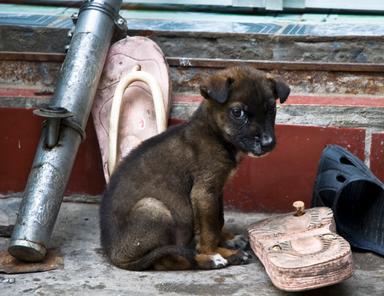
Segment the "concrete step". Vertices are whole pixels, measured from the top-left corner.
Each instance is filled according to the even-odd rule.
[[[278,18],[250,16],[246,18],[236,15],[230,17],[206,14],[188,14],[191,19],[185,19],[185,14],[170,13],[161,18],[158,13],[122,12],[122,16],[128,17],[131,36],[137,35],[146,36],[156,41],[164,52],[169,64],[174,96],[170,121],[171,125],[188,119],[201,101],[199,94],[199,85],[206,75],[225,67],[237,64],[247,64],[269,72],[284,79],[292,88],[292,94],[287,103],[280,106],[277,118],[278,147],[268,157],[256,160],[247,158],[225,189],[225,203],[227,208],[245,211],[288,211],[293,200],[302,199],[308,204],[311,198],[318,161],[325,144],[338,144],[350,150],[363,160],[380,179],[384,180],[384,97],[384,56],[382,51],[384,18],[363,18],[332,23],[327,17],[325,23],[320,19],[308,21],[292,16],[282,16]],[[0,144],[4,152],[0,156],[1,165],[0,194],[23,191],[41,130],[41,120],[31,114],[33,109],[47,103],[53,94],[61,64],[65,57],[65,45],[69,43],[68,32],[72,25],[69,15],[78,10],[34,6],[33,11],[29,10],[18,14],[19,6],[1,6],[0,24],[0,124],[4,127],[0,132]],[[105,184],[102,174],[99,148],[92,121],[87,126],[87,139],[81,146],[67,191],[69,195],[83,193],[97,195],[103,191]]]
[[[384,91],[384,78],[381,74],[384,69],[384,63],[372,64],[330,63],[326,64],[304,63],[279,62],[271,63],[267,61],[255,60],[200,60],[177,57],[166,57],[170,67],[170,73],[174,92],[198,93],[199,84],[205,76],[227,65],[246,64],[269,72],[276,76],[280,77],[290,85],[293,93],[301,94],[305,93],[327,95],[382,95]],[[16,54],[12,52],[0,52],[0,87],[21,88],[38,88],[43,92],[53,92],[64,55],[60,54],[45,55],[40,53]]]
[[[366,162],[377,176],[384,181],[384,133],[382,132],[384,107],[384,97],[292,95],[285,104],[278,107],[277,130],[278,145],[274,152],[262,159],[246,158],[235,175],[227,184],[224,194],[226,208],[247,211],[267,211],[274,212],[290,210],[292,201],[300,199],[309,204],[312,196],[312,188],[316,175],[317,165],[323,148],[328,144],[338,144],[348,149]],[[32,110],[49,102],[51,96],[32,89],[9,89],[0,89],[0,125],[4,128],[0,129],[0,144],[3,152],[0,156],[1,167],[0,194],[23,191],[41,131],[41,119],[32,115]],[[103,192],[105,184],[102,173],[100,154],[93,124],[90,119],[87,128],[87,138],[80,148],[67,191],[68,195],[83,193],[97,195]],[[202,100],[200,96],[181,93],[175,93],[173,99],[170,126],[187,120]]]
[[[260,66],[285,79],[292,88],[292,97],[278,110],[277,123],[278,147],[269,157],[258,160],[246,159],[233,179],[228,183],[224,193],[226,207],[244,211],[285,211],[289,209],[293,200],[300,199],[309,204],[319,158],[325,145],[330,144],[338,144],[349,149],[368,164],[375,174],[384,180],[384,158],[383,107],[384,79],[380,74],[380,66],[376,68],[371,65],[328,64],[325,69],[321,64],[316,64],[315,70],[308,70],[309,64],[284,64],[280,61],[272,65],[266,61],[222,60],[213,60],[167,57],[169,62],[174,95],[171,116],[171,124],[187,120],[197,107],[201,99],[198,95],[198,86],[203,77],[226,65],[241,63]],[[2,146],[7,153],[2,155],[2,175],[7,176],[0,181],[0,193],[23,191],[40,133],[41,120],[32,115],[31,109],[48,103],[53,91],[64,54],[54,53],[44,55],[35,52],[18,54],[3,52],[3,59],[0,63],[0,86],[2,90],[0,97],[0,110],[3,129]],[[87,130],[87,139],[80,149],[76,164],[66,194],[86,193],[91,194],[101,194],[105,185],[100,164],[100,155],[94,128],[90,121]],[[306,67],[301,70],[297,65]],[[87,182],[91,178],[94,182]],[[366,65],[370,71],[365,70]]]

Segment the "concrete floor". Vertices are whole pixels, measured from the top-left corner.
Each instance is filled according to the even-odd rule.
[[[55,270],[37,273],[10,275],[0,274],[0,295],[153,295],[290,295],[291,293],[279,291],[272,285],[261,264],[256,258],[249,265],[233,266],[221,270],[203,271],[161,272],[130,272],[116,268],[108,263],[101,253],[99,242],[98,211],[98,204],[90,204],[66,202],[62,206],[51,241],[51,245],[58,248],[64,257],[64,268]],[[368,253],[355,253],[354,257],[356,270],[353,276],[344,282],[330,287],[299,293],[297,295],[325,295],[349,296],[384,295],[384,258]],[[249,214],[226,212],[226,220],[231,229],[238,230],[245,229],[246,226],[265,217],[263,214]],[[14,198],[0,199],[0,209],[11,215],[15,212],[19,199]],[[8,238],[0,238],[0,249],[6,249]]]

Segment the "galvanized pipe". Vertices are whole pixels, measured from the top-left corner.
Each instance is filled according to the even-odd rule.
[[[91,0],[85,2],[81,8],[68,52],[59,75],[58,81],[50,108],[63,108],[71,114],[71,116],[61,120],[59,135],[56,145],[52,140],[51,131],[47,131],[49,124],[45,124],[40,140],[19,211],[18,218],[15,225],[8,250],[15,258],[26,261],[42,261],[46,254],[50,237],[56,220],[78,148],[85,134],[84,130],[89,116],[97,86],[100,78],[113,33],[115,24],[118,19],[118,14],[122,0]]]

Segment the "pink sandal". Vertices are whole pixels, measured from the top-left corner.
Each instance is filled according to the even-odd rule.
[[[96,95],[92,111],[94,123],[101,151],[105,178],[107,182],[116,164],[133,149],[143,141],[165,130],[170,109],[170,97],[171,91],[168,65],[160,48],[150,39],[143,37],[127,37],[112,45],[108,54]]]
[[[263,264],[273,284],[280,289],[287,291],[302,291],[335,284],[349,278],[353,272],[352,255],[349,243],[335,232],[335,227],[332,210],[325,207],[312,208],[304,211],[304,204],[296,201],[297,212],[270,217],[251,226],[248,230],[252,249]]]

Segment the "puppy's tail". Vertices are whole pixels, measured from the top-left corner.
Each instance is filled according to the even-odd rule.
[[[167,256],[176,256],[181,257],[185,259],[189,262],[189,269],[193,269],[196,268],[196,262],[195,258],[196,252],[195,250],[190,248],[173,245],[166,245],[168,246],[163,246],[153,250],[148,253],[141,258],[134,261],[124,261],[112,262],[118,267],[124,269],[135,271],[140,271],[148,269],[152,267],[156,261]]]

